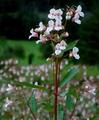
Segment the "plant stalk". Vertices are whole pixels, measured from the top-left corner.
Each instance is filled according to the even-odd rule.
[[[54,120],[57,120],[57,110],[58,106],[57,108],[58,104],[58,84],[60,76],[60,62],[58,58],[56,58],[55,63],[55,71],[52,72],[55,72],[55,76],[54,80],[55,78],[54,83]]]

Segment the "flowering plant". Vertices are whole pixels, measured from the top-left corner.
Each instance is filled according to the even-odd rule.
[[[76,47],[75,46],[77,42],[78,41],[71,42],[71,43],[67,41],[67,37],[69,37],[69,33],[67,31],[67,26],[66,28],[67,22],[68,21],[75,22],[77,24],[81,24],[81,22],[80,17],[84,17],[84,13],[82,11],[82,7],[80,5],[77,7],[67,7],[66,11],[59,8],[60,9],[55,9],[53,8],[51,9],[49,15],[48,13],[48,18],[49,20],[47,25],[44,25],[43,22],[40,22],[38,28],[33,29],[33,27],[30,31],[31,35],[29,37],[30,40],[33,36],[34,37],[39,39],[35,42],[38,44],[39,43],[45,44],[49,41],[51,42],[53,50],[53,53],[50,58],[46,59],[48,60],[52,60],[53,64],[54,82],[54,115],[54,120],[57,120],[57,116],[58,100],[58,96],[59,90],[58,92],[59,85],[59,81],[62,88],[64,84],[65,85],[68,80],[69,79],[66,79],[61,82],[60,81],[60,67],[62,60],[68,56],[69,57],[73,57],[78,60],[80,57],[78,53],[79,51],[80,50]],[[68,78],[70,79],[76,74],[75,70],[71,70],[73,71],[69,74],[72,75]]]

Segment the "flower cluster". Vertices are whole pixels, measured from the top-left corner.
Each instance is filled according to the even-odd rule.
[[[67,10],[66,17],[67,20],[73,19],[71,20],[78,24],[82,24],[81,23],[80,17],[84,17],[84,13],[82,11],[82,7],[79,5],[76,10],[74,8],[70,8]]]
[[[44,25],[43,22],[40,22],[38,28],[34,29],[33,28],[30,30],[31,36],[30,34],[29,39],[33,38],[31,37],[35,37],[39,39],[35,42],[38,44],[39,43],[46,43],[47,41],[51,41],[53,45],[53,51],[54,49],[53,53],[55,53],[52,55],[56,56],[60,56],[64,51],[65,53],[67,46],[68,48],[67,39],[68,35],[69,37],[69,33],[65,30],[67,29],[66,26],[66,21],[68,20],[72,20],[72,22],[74,22],[78,24],[82,24],[81,23],[80,17],[84,17],[84,13],[82,12],[82,8],[79,4],[79,6],[75,8],[76,7],[71,7],[66,9],[66,11],[61,9],[56,9],[52,8],[49,12],[48,17],[49,20],[47,25]],[[70,51],[70,58],[72,55],[75,59],[79,59],[81,57],[76,53],[80,50],[76,47],[74,47],[72,51],[71,53]],[[65,18],[64,15],[64,11],[65,13]],[[65,20],[63,19],[66,18]]]

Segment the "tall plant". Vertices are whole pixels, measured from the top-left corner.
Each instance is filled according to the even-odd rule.
[[[30,31],[31,35],[29,37],[30,40],[33,37],[40,39],[36,41],[37,45],[39,43],[46,44],[50,42],[52,45],[53,50],[53,54],[51,54],[51,57],[47,59],[50,60],[52,60],[54,67],[53,65],[54,82],[54,120],[57,120],[58,106],[58,97],[59,93],[58,88],[64,86],[76,73],[76,69],[71,70],[65,78],[66,79],[64,79],[60,81],[60,67],[62,60],[69,57],[73,57],[78,60],[79,60],[80,57],[78,53],[79,51],[80,50],[76,47],[77,41],[69,42],[67,39],[68,36],[69,38],[69,34],[67,30],[67,21],[76,22],[74,23],[81,24],[81,22],[80,17],[84,17],[84,13],[82,12],[82,8],[79,4],[77,7],[73,6],[72,7],[68,7],[65,9],[57,9],[53,8],[51,9],[49,15],[48,13],[48,18],[49,20],[47,25],[44,25],[43,22],[41,22],[39,23],[39,27],[34,29],[32,28]]]

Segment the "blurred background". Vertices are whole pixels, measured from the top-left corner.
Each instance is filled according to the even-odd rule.
[[[81,55],[80,63],[94,65],[98,65],[99,63],[99,13],[99,0],[92,0],[88,1],[84,0],[72,0],[74,1],[68,0],[40,0],[0,0],[0,60],[5,59],[12,58],[16,58],[23,64],[29,64],[33,63],[38,64],[42,63],[44,59],[48,57],[50,53],[46,51],[50,49],[50,46],[46,45],[45,46],[35,45],[34,40],[28,40],[29,32],[32,27],[36,27],[40,21],[46,22],[47,20],[47,15],[49,11],[50,8],[58,6],[56,7],[58,8],[60,7],[65,9],[67,4],[69,6],[74,5],[78,6],[77,5],[81,4],[85,15],[84,20],[83,18],[82,23],[79,27],[79,25],[72,25],[71,28],[67,28],[70,34],[70,38],[68,39],[75,40],[79,40],[79,44],[78,45],[80,49],[80,57]]]

